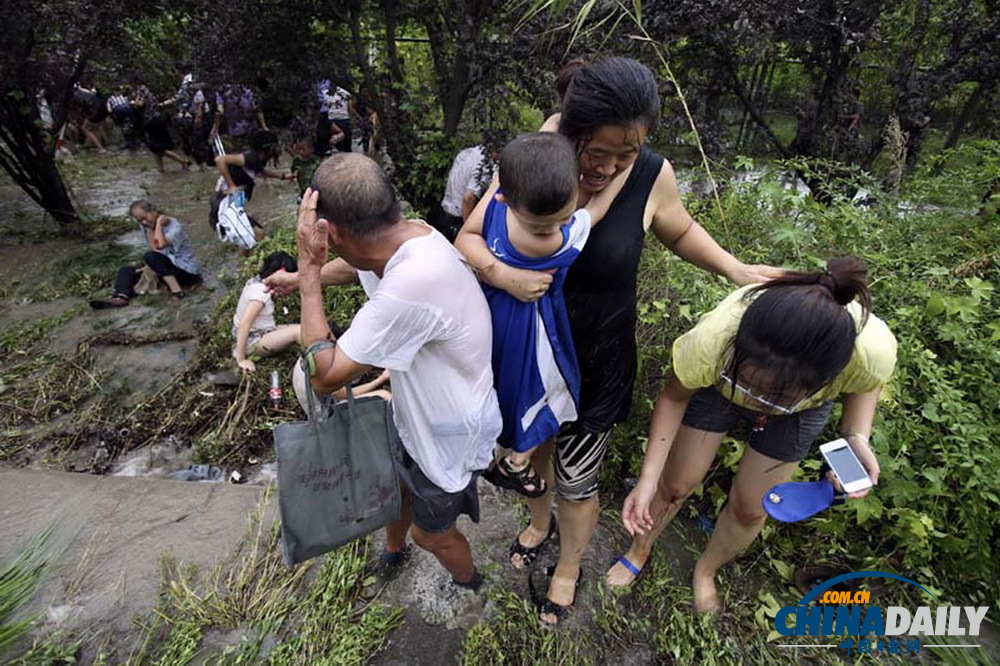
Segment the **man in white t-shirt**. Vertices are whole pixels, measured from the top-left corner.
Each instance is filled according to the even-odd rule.
[[[491,367],[492,330],[489,309],[476,278],[447,240],[424,222],[404,219],[389,179],[373,160],[357,153],[337,153],[322,163],[313,176],[314,189],[307,190],[299,209],[299,273],[281,275],[268,283],[277,292],[298,284],[301,296],[303,345],[333,339],[323,311],[322,286],[360,281],[369,298],[334,348],[312,352],[312,386],[318,393],[329,394],[375,366],[390,370],[394,417],[401,445],[397,453],[397,467],[404,492],[404,518],[388,527],[384,559],[405,551],[408,530],[416,544],[435,555],[459,586],[477,589],[483,580],[474,565],[469,544],[454,523],[462,512],[478,522],[479,506],[476,484],[479,473],[488,466],[501,424]],[[328,244],[341,256],[328,263]]]
[[[484,137],[484,144],[467,148],[460,151],[454,160],[450,170],[444,196],[441,201],[441,214],[437,222],[437,227],[449,240],[453,242],[459,230],[489,185],[494,176],[499,155],[505,141],[501,133],[492,133]]]

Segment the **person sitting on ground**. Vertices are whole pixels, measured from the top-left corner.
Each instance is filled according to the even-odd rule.
[[[483,478],[500,487],[510,489],[528,497],[538,497],[546,491],[546,484],[532,466],[530,458],[535,448],[555,436],[563,424],[576,420],[580,393],[579,369],[561,286],[569,268],[586,243],[592,224],[601,218],[620,188],[618,183],[591,199],[586,209],[576,210],[579,174],[572,143],[557,133],[537,132],[516,137],[500,152],[499,190],[487,207],[481,232],[496,261],[519,268],[554,272],[551,286],[537,302],[522,302],[501,289],[482,284],[491,311],[493,327],[493,371],[503,422],[499,444],[513,450],[493,463]]]
[[[285,175],[267,167],[267,164],[276,159],[280,150],[277,134],[267,130],[260,130],[250,139],[251,149],[242,153],[233,153],[220,155],[214,158],[220,177],[210,198],[210,220],[213,230],[217,227],[219,206],[225,196],[242,190],[245,199],[244,205],[250,201],[253,195],[257,176],[282,179]],[[262,231],[261,224],[251,217],[252,224]]]
[[[403,517],[388,526],[383,561],[388,564],[405,559],[408,532],[416,544],[434,555],[458,586],[477,591],[484,579],[475,566],[469,544],[455,524],[461,513],[479,522],[478,474],[488,466],[501,425],[490,360],[491,332],[489,308],[474,275],[447,240],[422,221],[404,219],[391,182],[374,161],[359,153],[336,153],[319,165],[300,207],[298,224],[299,270],[295,275],[280,271],[267,280],[270,288],[284,293],[299,288],[302,306],[302,339],[311,371],[310,384],[319,394],[330,394],[374,367],[388,368],[393,386],[394,419],[399,435],[395,445],[396,467],[403,490]],[[335,346],[324,312],[322,285],[347,284],[360,281],[369,298]],[[340,256],[328,262],[329,244]]]
[[[201,280],[199,262],[195,259],[190,241],[180,222],[161,213],[147,200],[138,199],[129,206],[129,214],[140,223],[150,249],[144,256],[145,265],[154,272],[158,279],[167,285],[173,300],[177,301],[186,296],[182,288],[193,286]],[[141,270],[126,265],[119,270],[112,296],[105,299],[91,300],[90,305],[96,309],[102,309],[128,306],[135,293],[135,287],[141,276]]]
[[[251,278],[244,284],[233,320],[232,330],[234,339],[233,354],[239,368],[250,373],[255,372],[256,366],[248,355],[266,356],[282,351],[294,343],[299,343],[300,328],[299,324],[276,325],[273,300],[263,280],[277,271],[297,272],[297,265],[294,258],[285,251],[277,251],[266,256],[258,275]]]
[[[390,382],[390,375],[388,370],[382,370],[380,374],[369,381],[363,381],[363,377],[350,387],[355,398],[369,395],[373,395],[387,401],[392,399],[391,391],[380,388]],[[301,410],[310,418],[317,416],[309,413],[309,399],[306,392],[313,389],[309,386],[304,370],[302,370],[301,363],[296,362],[293,368],[292,377],[292,386]],[[328,325],[335,338],[340,339],[347,330],[331,322]],[[347,387],[345,386],[332,393],[332,397],[339,402],[347,399]],[[316,404],[317,411],[321,409],[322,404]]]
[[[726,433],[742,422],[751,428],[737,474],[706,549],[693,568],[694,609],[701,612],[717,612],[721,605],[714,578],[717,570],[743,551],[759,534],[767,518],[761,500],[769,488],[789,480],[827,424],[834,399],[843,402],[840,430],[875,485],[881,469],[869,443],[880,391],[891,376],[896,362],[896,340],[884,322],[871,314],[865,267],[856,257],[830,259],[824,272],[788,272],[785,277],[737,289],[673,344],[673,367],[656,401],[650,424],[648,444],[639,482],[625,500],[621,519],[633,538],[631,546],[606,575],[609,586],[631,585],[647,562],[654,542],[705,476]],[[862,497],[867,489],[849,496]]]

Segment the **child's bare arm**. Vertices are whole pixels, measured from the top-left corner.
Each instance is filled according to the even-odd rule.
[[[622,183],[613,181],[607,187],[592,196],[585,206],[591,218],[591,227],[595,226],[607,213],[612,203],[620,191]],[[625,181],[623,176],[615,180]]]
[[[247,344],[252,324],[263,308],[264,302],[254,300],[249,302],[246,310],[237,329],[236,347],[234,354],[238,366],[242,369],[248,372],[254,372],[256,368],[254,363],[247,358]]]

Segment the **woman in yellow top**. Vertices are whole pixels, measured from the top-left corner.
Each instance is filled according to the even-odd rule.
[[[896,340],[883,321],[871,315],[865,268],[855,257],[830,259],[824,272],[789,272],[785,277],[734,291],[673,344],[673,368],[655,403],[640,481],[624,502],[622,521],[634,539],[629,550],[609,569],[606,579],[610,586],[630,585],[645,564],[656,539],[707,473],[725,433],[742,421],[751,429],[738,471],[707,548],[695,566],[693,581],[695,610],[715,613],[721,607],[714,581],[716,571],[757,538],[766,518],[761,499],[769,487],[788,480],[826,425],[834,399],[844,403],[840,429],[875,484],[880,470],[869,441],[879,393],[895,367]],[[850,495],[861,497],[867,490]]]

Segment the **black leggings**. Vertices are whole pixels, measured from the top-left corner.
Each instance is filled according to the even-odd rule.
[[[161,279],[167,276],[172,276],[176,278],[180,286],[185,287],[191,286],[200,281],[201,277],[183,270],[172,263],[168,257],[160,252],[151,251],[144,254],[144,261],[157,275]],[[114,295],[129,299],[135,296],[134,288],[140,277],[140,270],[130,266],[125,266],[119,269],[114,288]]]

